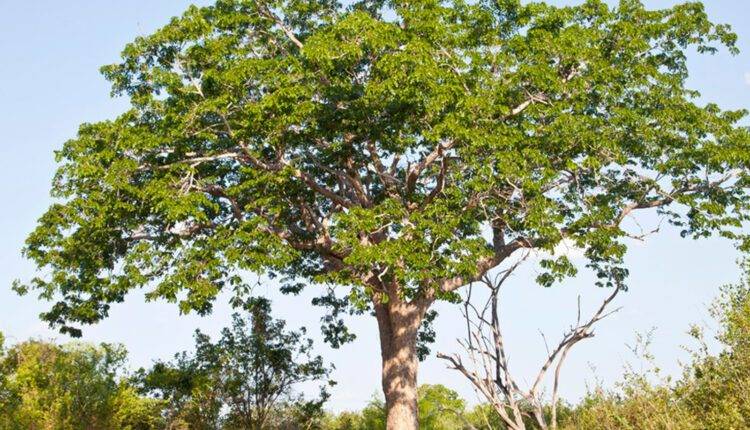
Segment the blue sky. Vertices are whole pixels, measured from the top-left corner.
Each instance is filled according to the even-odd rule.
[[[13,341],[35,336],[67,339],[48,330],[36,317],[47,306],[31,296],[18,297],[9,289],[13,279],[33,276],[35,268],[19,255],[24,239],[51,201],[47,192],[55,167],[53,151],[74,135],[80,123],[112,118],[127,107],[124,100],[110,99],[108,83],[98,74],[99,66],[115,62],[123,46],[137,36],[149,33],[186,8],[190,0],[74,0],[68,1],[36,0],[20,1],[0,0],[0,194],[3,207],[0,225],[0,330]],[[626,344],[633,342],[636,333],[656,327],[653,349],[659,365],[668,373],[679,373],[679,360],[688,358],[681,346],[690,343],[685,333],[691,323],[709,323],[706,308],[721,285],[738,280],[737,253],[729,243],[714,239],[697,242],[680,239],[675,231],[667,228],[643,243],[634,243],[627,258],[631,268],[630,290],[618,299],[624,310],[602,323],[595,338],[574,349],[563,376],[562,393],[570,399],[579,398],[594,379],[611,380],[621,374],[623,364],[631,358]],[[529,263],[505,287],[503,314],[512,367],[528,378],[545,357],[541,330],[552,343],[575,318],[577,296],[581,294],[584,310],[591,311],[606,292],[593,288],[591,277],[586,273],[546,291],[534,284],[535,266]],[[171,357],[175,352],[190,348],[195,327],[214,334],[229,321],[229,308],[220,300],[213,315],[206,317],[180,316],[173,304],[145,303],[137,291],[122,305],[115,306],[109,319],[84,331],[85,341],[124,343],[130,351],[133,366],[146,366],[154,359]],[[300,297],[281,297],[270,282],[256,291],[274,298],[276,314],[294,326],[306,325],[316,337],[319,352],[336,365],[335,379],[339,382],[329,405],[334,410],[361,408],[379,389],[380,360],[375,322],[366,317],[350,321],[359,340],[336,351],[321,343],[317,328],[321,312],[309,304],[314,291]],[[741,54],[733,57],[725,53],[709,57],[690,57],[691,86],[703,92],[703,100],[715,102],[727,109],[750,108],[750,13],[743,0],[715,0],[706,3],[713,20],[732,24],[740,39]],[[420,366],[420,383],[445,383],[471,400],[475,396],[462,378],[433,357]],[[458,307],[442,305],[436,327],[439,335],[433,350],[448,352],[456,350],[455,338],[462,336]],[[645,1],[651,7],[668,6],[673,1]],[[658,221],[647,216],[639,221],[646,227]]]

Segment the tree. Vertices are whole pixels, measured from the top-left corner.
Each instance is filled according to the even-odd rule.
[[[622,260],[630,233],[620,223],[640,210],[656,210],[692,238],[717,234],[744,241],[736,230],[747,217],[748,131],[736,126],[746,112],[724,112],[715,105],[697,106],[697,92],[685,87],[687,49],[711,54],[723,45],[735,53],[735,36],[727,26],[710,23],[700,2],[649,11],[637,0],[622,0],[616,8],[594,0],[567,8],[512,0],[360,0],[343,7],[333,0],[218,0],[212,7],[193,7],[150,36],[138,38],[124,49],[122,62],[102,68],[116,95],[129,97],[132,108],[114,120],[85,125],[57,154],[60,166],[51,189],[59,201],[50,207],[28,239],[24,253],[43,269],[43,275],[16,287],[21,293],[32,289],[54,303],[42,318],[68,333],[78,334],[78,325],[97,322],[132,289],[148,287],[147,298],[177,301],[183,311],[208,312],[219,291],[247,294],[243,270],[283,277],[285,291],[297,291],[304,282],[346,287],[350,302],[361,310],[372,309],[378,322],[382,361],[382,381],[390,429],[417,429],[417,337],[421,322],[435,300],[457,300],[456,290],[487,273],[524,247],[551,251],[564,239],[585,250],[589,265],[605,284],[628,274]],[[546,286],[577,269],[563,254],[545,260],[539,282]]]
[[[325,384],[321,385],[319,398],[307,399],[294,391],[301,383],[326,382],[329,372],[321,357],[312,355],[313,340],[306,338],[304,328],[299,331],[286,331],[285,321],[275,320],[270,315],[270,302],[256,298],[249,301],[250,319],[234,314],[231,328],[225,328],[217,342],[213,344],[208,336],[197,330],[195,354],[182,353],[177,355],[173,363],[157,362],[150,371],[141,370],[138,378],[144,391],[167,401],[170,405],[168,414],[171,427],[179,427],[180,422],[189,424],[190,429],[237,429],[260,430],[283,427],[285,423],[299,423],[301,429],[310,429],[316,418],[322,415],[322,407],[328,396]]]
[[[37,429],[46,428],[64,430],[91,429],[104,428],[116,430],[147,430],[161,428],[161,402],[138,396],[130,385],[118,376],[124,364],[126,353],[122,347],[106,344],[96,346],[75,343],[60,346],[49,342],[31,340],[14,345],[6,350],[0,349],[0,429]]]
[[[464,415],[465,411],[465,401],[454,391],[442,385],[421,385],[418,390],[418,408],[420,416],[420,428],[432,430],[444,430],[463,429],[468,422]]]

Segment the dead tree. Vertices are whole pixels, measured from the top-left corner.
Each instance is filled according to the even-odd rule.
[[[583,340],[594,336],[593,325],[620,309],[608,311],[608,307],[624,287],[618,283],[589,320],[581,321],[580,295],[578,299],[578,310],[576,323],[570,327],[554,349],[547,348],[547,357],[529,388],[522,388],[516,381],[510,370],[499,315],[499,298],[500,288],[520,263],[520,261],[508,269],[492,277],[486,275],[477,283],[489,288],[489,297],[482,306],[476,306],[472,301],[473,284],[469,287],[462,312],[466,322],[467,338],[458,340],[465,354],[449,354],[439,353],[438,357],[449,362],[451,368],[460,372],[471,382],[476,392],[488,402],[511,430],[525,430],[524,417],[531,417],[542,430],[557,429],[557,410],[559,402],[559,386],[561,370],[572,347]],[[543,389],[545,378],[551,370],[553,372],[551,395],[548,403]]]

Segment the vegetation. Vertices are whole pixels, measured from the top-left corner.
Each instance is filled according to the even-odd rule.
[[[466,336],[459,341],[464,353],[445,354],[439,352],[437,357],[446,361],[450,368],[457,371],[472,384],[476,392],[510,430],[524,430],[528,428],[557,429],[562,406],[559,395],[561,370],[570,351],[580,342],[594,336],[594,325],[618,309],[611,310],[607,308],[622,290],[621,284],[615,287],[590,318],[582,318],[579,299],[578,314],[575,325],[571,325],[556,345],[550,348],[544,338],[548,353],[539,366],[537,374],[526,383],[515,375],[509,363],[510,354],[506,349],[500,315],[500,289],[521,261],[510,268],[494,277],[485,276],[478,284],[486,287],[489,295],[483,303],[471,297],[475,285],[469,286],[463,312],[466,328]],[[548,378],[551,383],[549,388],[545,387],[545,382]],[[528,424],[532,419],[535,424]]]
[[[286,331],[284,322],[271,319],[269,301],[255,298],[248,303],[250,319],[234,314],[232,326],[223,330],[220,339],[214,343],[204,333],[196,332],[195,353],[179,353],[172,363],[157,362],[149,371],[141,370],[136,378],[143,392],[166,401],[165,415],[170,428],[258,430],[283,427],[290,422],[304,422],[309,429],[321,415],[322,407],[328,396],[325,383],[329,372],[320,356],[312,356],[312,341],[304,337],[304,331]],[[294,393],[294,388],[309,382],[322,382],[319,398],[307,399]],[[308,383],[307,390],[313,391]]]
[[[653,366],[642,372],[636,372],[629,368],[620,382],[613,389],[595,388],[576,405],[558,405],[559,428],[565,430],[709,430],[744,429],[750,427],[750,398],[747,393],[750,386],[750,284],[725,287],[722,296],[711,311],[722,325],[716,337],[721,347],[719,354],[709,354],[701,330],[694,328],[690,331],[699,342],[700,347],[694,351],[692,361],[685,366],[683,375],[675,381],[661,376],[657,367]],[[438,421],[420,423],[422,429],[508,429],[502,419],[490,405],[481,405],[467,410],[463,401],[445,387],[423,386],[420,390],[420,412],[424,413],[428,410],[443,411]],[[360,423],[382,404],[373,401],[361,414],[340,414],[337,420],[348,424],[330,427],[334,429],[348,429],[385,428]],[[639,343],[642,348],[637,351],[640,358],[651,364],[654,358],[648,352],[648,339]],[[528,407],[525,424],[527,429],[540,429]]]
[[[417,339],[430,308],[436,300],[456,301],[456,290],[504,263],[521,249],[552,251],[564,240],[576,243],[603,284],[621,286],[628,272],[623,259],[631,233],[620,223],[640,210],[658,211],[687,236],[723,235],[750,247],[738,228],[749,216],[750,133],[737,125],[746,113],[695,104],[698,93],[686,87],[686,51],[712,53],[723,47],[735,53],[735,36],[726,26],[712,24],[700,3],[686,3],[662,10],[647,10],[639,0],[623,0],[613,8],[601,0],[588,0],[567,8],[517,0],[364,0],[339,3],[333,0],[219,0],[209,7],[192,7],[161,29],[126,46],[120,63],[102,68],[116,95],[128,97],[132,108],[114,120],[80,126],[79,134],[58,152],[59,168],[51,189],[59,200],[42,216],[24,251],[45,274],[15,287],[21,292],[33,290],[54,303],[42,318],[67,333],[80,334],[80,325],[98,322],[133,289],[148,288],[148,298],[175,301],[183,311],[209,312],[219,292],[231,290],[240,303],[250,290],[240,275],[245,270],[282,277],[285,291],[298,291],[301,284],[336,285],[354,310],[374,313],[379,329],[388,428],[412,430],[418,428]],[[563,255],[544,260],[538,281],[545,287],[579,269]],[[343,323],[334,320],[328,327],[333,344],[352,337]]]
[[[659,373],[657,368],[648,374],[628,373],[619,390],[608,392],[601,390],[589,395],[577,409],[569,424],[570,428],[603,429],[741,429],[750,427],[750,398],[747,390],[750,385],[750,286],[747,282],[743,285],[726,287],[713,309],[713,314],[723,325],[716,338],[723,349],[717,356],[709,354],[700,329],[694,328],[690,331],[703,346],[693,353],[693,360],[685,368],[685,372],[681,379],[673,383],[667,378],[655,385],[648,383]]]
[[[61,346],[48,342],[30,340],[0,350],[0,429],[9,430],[45,429],[64,430],[103,429],[138,430],[164,428],[161,413],[163,405],[161,401],[139,396],[129,381],[117,376],[124,366],[126,356],[123,348],[106,344],[95,346],[77,343],[71,343]]]
[[[240,403],[254,397],[268,374],[268,365],[252,360],[262,356],[243,348],[236,348],[232,341],[239,332],[255,336],[247,321],[236,316],[233,328],[226,329],[218,342],[212,344],[205,335],[196,334],[196,352],[179,354],[172,363],[157,362],[150,371],[142,370],[129,378],[119,377],[125,363],[124,349],[110,345],[93,346],[77,343],[59,346],[49,342],[27,341],[2,349],[0,356],[0,429],[69,429],[148,430],[237,429],[386,430],[385,402],[375,397],[362,411],[327,414],[322,407],[325,396],[311,401],[283,392],[282,401],[271,405],[264,421],[258,421],[258,406],[251,404],[252,413],[245,415]],[[678,380],[661,377],[656,367],[642,372],[627,371],[623,380],[612,389],[596,388],[576,405],[558,404],[559,428],[563,430],[719,430],[748,428],[750,373],[750,284],[725,287],[712,312],[722,326],[716,337],[722,347],[718,354],[710,354],[701,329],[690,329],[700,344]],[[453,391],[441,385],[422,385],[417,392],[421,430],[505,430],[509,428],[493,407],[484,403],[471,408]],[[286,357],[279,375],[293,368],[303,371],[312,367],[311,379],[323,379],[326,374],[319,360],[292,362]],[[289,335],[279,322],[271,322],[266,326],[276,340]],[[531,407],[520,405],[526,412],[525,426],[529,429],[539,429]],[[259,350],[263,354],[274,354],[273,342],[267,342]],[[654,359],[642,348],[639,355],[648,362]]]

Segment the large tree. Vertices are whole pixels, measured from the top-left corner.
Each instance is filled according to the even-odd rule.
[[[621,264],[629,234],[620,222],[639,210],[656,209],[689,236],[724,235],[735,238],[748,213],[749,132],[736,126],[744,114],[696,104],[698,93],[686,87],[688,50],[710,53],[723,46],[734,52],[735,35],[725,26],[710,23],[700,2],[649,11],[637,0],[622,0],[617,8],[592,0],[570,8],[510,0],[366,0],[340,5],[334,0],[218,0],[212,7],[192,7],[152,35],[138,38],[124,49],[122,62],[103,69],[116,95],[129,97],[132,108],[112,121],[86,125],[58,153],[59,169],[52,188],[57,200],[28,239],[25,253],[42,268],[42,275],[18,289],[36,289],[43,298],[56,302],[42,318],[74,335],[78,325],[97,322],[132,289],[147,287],[147,297],[177,301],[183,311],[208,312],[220,291],[246,294],[242,271],[281,275],[290,291],[303,281],[346,287],[352,304],[373,310],[379,326],[383,385],[390,429],[417,429],[417,340],[420,323],[435,300],[455,300],[457,289],[496,267],[525,247],[551,251],[564,239],[585,250],[588,264],[607,283],[620,283],[628,270]],[[576,272],[576,266],[559,254],[543,261],[542,285]]]

